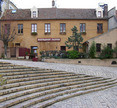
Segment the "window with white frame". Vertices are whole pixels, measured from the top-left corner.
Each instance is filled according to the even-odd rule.
[[[80,30],[81,34],[82,32],[86,32],[86,24],[85,23],[81,23],[80,26]]]
[[[45,26],[45,33],[50,33],[51,31],[51,27],[50,23],[46,23]]]
[[[60,33],[65,33],[66,31],[66,24],[65,23],[61,23],[60,26]]]
[[[101,17],[101,11],[98,11],[98,17]]]
[[[18,24],[18,34],[23,34],[23,24]]]
[[[37,24],[33,24],[31,25],[32,27],[32,32],[37,32]]]
[[[36,18],[36,11],[33,11],[33,18]]]

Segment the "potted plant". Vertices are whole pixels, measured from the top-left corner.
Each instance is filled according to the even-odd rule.
[[[33,32],[30,34],[36,36],[37,34],[37,32]]]
[[[25,55],[26,59],[29,59],[29,54],[30,53],[26,52],[25,53],[26,57]]]

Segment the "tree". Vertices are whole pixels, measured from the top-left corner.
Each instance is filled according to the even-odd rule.
[[[65,43],[66,47],[68,47],[68,49],[72,48],[73,46],[73,50],[78,51],[80,50],[78,49],[83,47],[82,46],[81,42],[83,41],[83,36],[82,38],[81,33],[77,33],[78,31],[76,26],[75,26],[71,29],[72,31],[72,36],[68,37],[68,39]]]
[[[90,48],[89,53],[89,57],[91,58],[95,58],[96,54],[96,45],[94,41],[93,41]]]
[[[117,57],[117,40],[115,43],[114,53],[116,54],[116,59]]]
[[[4,23],[6,24],[1,24],[0,29],[0,40],[3,42],[4,46],[4,51],[5,59],[7,57],[7,53],[8,43],[13,41],[15,39],[16,31],[15,33],[15,29],[14,27],[12,31],[11,29],[10,25],[11,27],[10,23]]]

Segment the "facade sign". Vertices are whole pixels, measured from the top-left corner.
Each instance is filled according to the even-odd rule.
[[[40,42],[60,42],[61,40],[61,38],[38,38],[37,41]]]

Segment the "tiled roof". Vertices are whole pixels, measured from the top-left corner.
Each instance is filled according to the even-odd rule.
[[[96,17],[96,13],[95,9],[70,9],[54,8],[40,8],[38,9],[39,15],[38,13],[38,18],[35,19],[107,19],[107,17],[99,18]],[[6,11],[2,19],[9,20],[30,20],[34,18],[31,18],[31,13],[30,9],[18,9],[17,8],[16,13],[12,13],[12,10],[6,10]]]

